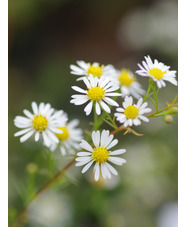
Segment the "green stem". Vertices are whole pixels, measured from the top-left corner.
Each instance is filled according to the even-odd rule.
[[[13,224],[12,227],[16,227],[21,226],[21,224],[25,221],[26,217],[26,213],[29,206],[32,202],[34,200],[38,197],[39,193],[40,194],[47,189],[56,182],[59,178],[60,177],[75,163],[75,158],[69,162],[64,168],[59,171],[48,181],[34,194],[29,202],[22,210]]]
[[[97,116],[95,104],[94,105],[94,120],[93,127],[95,131],[97,130],[98,122],[98,116]]]
[[[108,118],[112,124],[114,129],[117,129],[118,128],[115,122],[111,117],[112,116],[108,115],[110,114],[105,111],[106,114]]]
[[[178,105],[177,103],[175,104],[173,104],[170,108],[169,106],[160,110],[155,112],[155,113],[150,114],[147,116],[146,117],[148,118],[153,117],[157,117],[155,115],[163,112],[169,109]],[[159,116],[160,116],[160,115],[159,114]]]
[[[144,95],[143,102],[145,102],[148,97],[150,92],[152,88],[152,84],[153,82],[151,78],[149,78],[149,84],[148,89],[145,96]]]

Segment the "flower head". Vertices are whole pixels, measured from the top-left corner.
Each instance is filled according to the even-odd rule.
[[[60,134],[56,133],[57,138],[58,136],[59,142],[58,144],[55,143],[51,145],[50,149],[53,151],[59,148],[62,154],[62,155],[66,155],[68,153],[74,154],[76,150],[79,150],[80,148],[79,144],[82,139],[82,130],[75,127],[79,124],[79,120],[75,119],[65,124],[65,126],[58,128],[64,133]]]
[[[67,117],[66,116],[62,110],[58,111],[54,110],[49,103],[45,104],[43,102],[38,105],[34,102],[32,102],[33,115],[31,112],[27,110],[23,110],[24,113],[26,117],[20,116],[16,116],[14,120],[15,127],[22,128],[22,130],[15,133],[15,136],[19,136],[22,135],[21,139],[20,137],[20,142],[24,142],[34,134],[35,134],[35,141],[39,141],[40,135],[42,135],[44,142],[44,144],[48,147],[53,143],[58,143],[59,141],[55,133],[62,133],[62,132],[58,127],[64,126],[66,121],[67,121]]]
[[[133,100],[132,96],[128,97],[127,95],[123,103],[122,102],[123,108],[119,108],[115,109],[120,113],[115,113],[116,119],[118,121],[121,123],[123,123],[124,127],[135,125],[137,125],[136,126],[141,124],[141,120],[148,122],[150,120],[146,117],[142,115],[145,113],[147,113],[151,111],[151,109],[145,107],[149,104],[146,102],[143,103],[143,98],[140,98],[137,103],[138,104],[133,104]]]
[[[114,136],[110,134],[109,130],[103,130],[101,134],[99,130],[97,131],[93,131],[92,134],[92,140],[94,145],[93,147],[88,143],[84,140],[81,141],[80,145],[85,151],[77,153],[78,158],[76,158],[77,164],[76,162],[76,166],[81,166],[85,165],[83,169],[82,168],[82,173],[84,173],[90,168],[93,163],[95,163],[94,168],[94,177],[96,181],[99,179],[100,175],[100,171],[101,171],[103,178],[111,178],[111,173],[115,175],[117,175],[118,174],[116,170],[110,163],[113,163],[117,165],[121,165],[126,162],[126,160],[122,158],[113,156],[118,155],[125,153],[126,149],[119,149],[114,151],[110,151],[111,148],[115,146],[118,142],[117,138],[113,140]]]
[[[115,78],[116,78],[119,84],[121,90],[122,96],[123,97],[125,97],[127,95],[131,95],[137,99],[141,97],[141,95],[144,95],[145,93],[146,92],[142,89],[140,84],[137,80],[135,76],[132,71],[131,71],[127,69],[117,70],[117,74],[115,74]]]
[[[118,90],[119,86],[115,84],[106,78],[102,77],[100,79],[96,78],[95,79],[92,75],[87,78],[82,79],[86,85],[87,89],[88,90],[84,90],[76,86],[72,86],[72,88],[76,91],[77,91],[83,94],[80,94],[72,95],[72,99],[73,98],[70,102],[75,104],[76,105],[81,105],[87,102],[87,101],[91,101],[85,106],[84,110],[87,116],[88,115],[92,112],[93,103],[95,103],[96,112],[99,116],[101,114],[101,110],[100,105],[106,112],[110,113],[111,112],[109,107],[107,104],[114,106],[118,106],[118,103],[112,99],[107,96],[121,96],[121,94],[120,93],[112,92]]]
[[[166,86],[165,82],[163,81],[168,81],[173,84],[177,86],[177,82],[175,78],[176,76],[176,71],[174,70],[169,70],[170,66],[167,66],[162,63],[163,62],[158,62],[155,58],[154,63],[153,63],[149,55],[146,58],[145,56],[146,63],[145,61],[141,61],[143,65],[138,64],[138,65],[140,69],[136,71],[137,74],[145,77],[149,77],[153,79],[157,84],[158,88],[161,88]]]
[[[72,69],[71,74],[77,75],[80,76],[82,76],[76,80],[82,80],[82,79],[91,75],[94,77],[101,78],[99,77],[109,76],[116,72],[115,71],[114,67],[111,65],[103,66],[105,65],[100,65],[99,63],[95,62],[93,64],[87,63],[83,61],[77,61],[77,65],[79,66],[74,65],[70,65],[71,71]]]

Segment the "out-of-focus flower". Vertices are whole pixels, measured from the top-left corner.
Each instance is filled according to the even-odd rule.
[[[82,79],[91,75],[94,77],[100,78],[101,77],[108,77],[112,75],[116,72],[114,67],[111,65],[105,65],[107,66],[101,65],[100,67],[100,64],[96,62],[92,63],[94,64],[87,63],[83,61],[77,61],[77,65],[79,66],[74,65],[70,65],[71,73],[72,74],[80,76],[82,76],[76,80],[82,80]]]
[[[137,80],[135,76],[131,70],[125,69],[121,69],[123,70],[117,70],[117,74],[115,74],[115,77],[118,83],[119,83],[120,89],[121,89],[122,97],[125,97],[127,95],[131,95],[136,98],[138,99],[143,95],[145,94],[145,91],[142,89],[140,84]]]
[[[126,162],[126,160],[122,158],[113,156],[118,155],[125,153],[127,149],[120,149],[113,151],[109,151],[109,149],[115,146],[118,142],[117,138],[113,140],[114,136],[110,134],[109,130],[103,130],[101,134],[99,130],[97,131],[93,131],[92,134],[92,140],[94,144],[94,149],[89,143],[84,140],[81,141],[80,146],[87,151],[79,152],[77,154],[78,158],[76,158],[77,164],[76,162],[76,166],[81,166],[85,165],[83,169],[82,168],[82,173],[84,173],[90,168],[93,163],[95,163],[94,168],[94,177],[97,182],[100,176],[100,169],[104,179],[107,178],[111,178],[111,173],[115,175],[117,175],[118,174],[115,168],[110,165],[109,162],[113,163],[117,165],[121,165]]]
[[[146,121],[144,122],[149,122],[149,119],[146,117],[142,115],[145,113],[147,113],[151,111],[151,108],[147,108],[145,107],[149,104],[146,102],[143,103],[143,98],[140,98],[137,103],[138,104],[133,104],[133,100],[132,96],[128,97],[127,95],[123,103],[122,102],[123,108],[118,108],[115,110],[119,112],[120,113],[115,113],[116,119],[118,121],[121,123],[123,123],[124,127],[135,125],[137,126],[141,124],[141,120]]]
[[[57,144],[55,143],[51,145],[50,149],[53,151],[59,148],[62,154],[62,155],[66,155],[67,153],[74,154],[76,150],[79,150],[80,148],[79,144],[82,139],[82,130],[75,127],[79,124],[79,120],[75,119],[71,121],[64,126],[59,128],[63,133],[58,134],[57,132],[56,136],[58,137],[59,141],[59,143]]]
[[[33,202],[30,206],[28,210],[28,217],[30,225],[33,227],[37,226],[54,227],[68,226],[71,222],[72,218],[72,206],[69,197],[66,196],[68,195],[61,194],[54,192],[49,191],[49,192],[43,194]]]
[[[145,51],[151,49],[153,49],[161,54],[166,54],[174,56],[177,54],[177,49],[178,37],[177,33],[178,25],[178,6],[177,1],[171,0],[162,0],[160,1],[155,1],[147,7],[138,7],[132,10],[127,14],[124,15],[121,21],[118,32],[118,39],[120,44],[124,47],[136,51],[136,50],[141,51]]]
[[[138,64],[140,70],[137,70],[136,73],[141,76],[148,77],[152,78],[156,83],[159,89],[166,86],[166,83],[163,81],[168,81],[173,84],[177,86],[177,82],[175,78],[176,76],[176,71],[174,70],[169,70],[170,66],[167,66],[162,63],[163,62],[158,62],[155,58],[154,63],[153,63],[150,56],[145,57],[146,63],[145,61],[141,61],[143,65]]]
[[[164,204],[160,209],[158,215],[157,221],[158,227],[168,227],[166,226],[173,227],[177,227],[178,225],[178,207],[177,202],[171,202]]]
[[[70,102],[76,105],[81,105],[87,102],[87,101],[91,101],[85,106],[84,110],[87,116],[88,115],[92,112],[93,103],[95,103],[95,107],[97,115],[101,115],[101,107],[108,113],[112,112],[107,104],[114,106],[119,106],[117,102],[110,98],[108,97],[111,96],[121,96],[121,94],[120,93],[112,92],[119,89],[119,85],[115,84],[106,78],[102,76],[99,80],[96,76],[95,79],[92,75],[87,78],[84,78],[83,80],[87,87],[87,90],[83,90],[82,88],[76,86],[72,86],[72,89],[83,94],[80,95],[78,94],[70,96],[73,98]]]
[[[22,110],[26,116],[27,117],[20,116],[16,116],[14,120],[14,124],[19,128],[23,129],[14,134],[14,136],[18,136],[23,135],[20,139],[20,142],[24,142],[34,134],[35,134],[35,141],[39,141],[40,135],[43,137],[44,143],[48,148],[52,143],[58,143],[59,141],[55,133],[62,133],[62,131],[57,127],[61,127],[64,126],[65,122],[67,121],[67,117],[66,116],[62,110],[58,111],[54,110],[49,103],[45,104],[42,102],[38,105],[34,102],[32,102],[33,115],[30,111],[26,110]]]

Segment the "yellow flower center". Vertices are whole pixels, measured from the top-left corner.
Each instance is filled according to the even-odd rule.
[[[94,148],[92,156],[94,160],[95,161],[97,162],[95,163],[102,163],[107,161],[109,156],[109,151],[108,151],[103,147],[97,147],[99,148]]]
[[[69,133],[66,127],[59,127],[57,128],[61,130],[64,132],[60,134],[56,133],[56,135],[58,138],[58,139],[63,141],[64,140],[68,139],[69,137]]]
[[[48,124],[48,120],[46,119],[47,118],[41,115],[36,115],[32,121],[32,122],[34,129],[36,129],[38,131],[42,131],[46,129]]]
[[[135,78],[131,77],[128,70],[122,70],[120,75],[119,76],[118,81],[119,79],[119,81],[122,85],[130,87],[128,86],[132,85],[130,84],[135,81]]]
[[[128,106],[125,110],[124,113],[127,119],[133,119],[137,117],[139,112],[139,109],[136,107],[132,105]]]
[[[88,97],[93,101],[99,101],[103,99],[105,92],[103,89],[104,88],[98,87],[91,87],[87,92]]]
[[[92,74],[95,78],[96,77],[100,78],[101,77],[103,73],[102,68],[105,66],[101,65],[103,66],[92,66],[90,63],[90,66],[88,70],[87,71],[88,75]]]
[[[159,80],[160,79],[161,79],[166,72],[167,71],[163,72],[159,69],[157,68],[153,68],[149,70],[149,74],[150,74],[155,77],[155,78]]]

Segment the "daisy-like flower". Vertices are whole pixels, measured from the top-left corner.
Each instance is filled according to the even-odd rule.
[[[151,108],[146,108],[148,104],[149,103],[145,102],[143,104],[143,98],[140,98],[137,102],[137,104],[133,104],[133,98],[131,95],[130,97],[126,96],[124,101],[122,104],[123,108],[118,108],[115,110],[119,112],[120,113],[115,113],[116,119],[118,121],[121,123],[123,123],[124,127],[135,125],[137,126],[141,124],[141,120],[146,121],[144,122],[149,122],[149,119],[146,117],[142,115],[151,111]]]
[[[78,92],[83,93],[70,96],[73,98],[70,102],[76,105],[81,105],[87,102],[87,101],[91,101],[85,106],[84,110],[87,116],[88,115],[92,112],[93,103],[95,103],[95,106],[97,115],[101,115],[101,107],[108,113],[112,112],[107,104],[114,106],[119,106],[117,102],[110,98],[108,97],[111,96],[121,96],[121,94],[120,93],[112,92],[119,89],[119,85],[115,84],[106,78],[102,77],[100,79],[96,78],[95,79],[92,75],[87,78],[82,79],[87,87],[87,90],[84,90],[79,87],[75,86],[72,86],[72,90],[73,89]]]
[[[123,69],[121,70],[122,71],[118,70],[116,75],[115,76],[119,84],[121,90],[122,96],[123,97],[128,96],[126,95],[131,95],[136,98],[139,99],[143,94],[144,96],[145,92],[141,87],[140,83],[138,82],[137,81],[135,76],[132,71],[131,71],[127,69]]]
[[[62,133],[62,131],[57,127],[61,127],[64,126],[66,121],[67,121],[67,117],[66,116],[62,110],[58,111],[54,110],[49,103],[45,104],[42,101],[38,106],[35,101],[31,105],[33,110],[33,114],[29,111],[25,109],[23,111],[26,117],[20,116],[16,116],[14,120],[14,123],[16,127],[21,128],[23,129],[14,134],[14,136],[23,136],[20,138],[20,142],[24,142],[34,134],[35,134],[35,141],[39,141],[40,135],[43,137],[44,143],[48,148],[52,143],[58,143],[59,141],[55,133]]]
[[[62,155],[66,155],[67,153],[74,154],[75,152],[76,151],[80,149],[80,148],[79,144],[82,139],[82,130],[75,127],[79,124],[79,120],[75,119],[71,121],[64,126],[58,128],[64,133],[60,134],[56,133],[57,138],[58,136],[59,142],[58,144],[55,143],[51,145],[50,149],[53,151],[57,149],[58,149],[61,151]]]
[[[109,76],[115,73],[116,72],[114,67],[110,64],[105,66],[103,65],[98,64],[100,63],[95,62],[91,64],[83,61],[77,61],[77,65],[79,66],[74,65],[70,65],[71,73],[72,74],[80,76],[82,76],[76,80],[81,80],[85,77],[88,77],[89,75],[93,75],[93,77],[95,77],[99,78],[103,76]]]
[[[167,66],[162,63],[163,62],[158,62],[155,58],[154,63],[153,63],[149,55],[144,59],[147,61],[142,61],[142,65],[138,64],[140,70],[137,70],[136,73],[141,76],[148,77],[152,78],[156,83],[158,88],[161,88],[166,86],[166,85],[165,81],[169,81],[171,83],[175,85],[177,85],[176,76],[176,71],[174,70],[169,70],[170,66]]]
[[[92,147],[89,143],[84,140],[81,141],[80,146],[86,150],[82,152],[78,152],[77,155],[76,162],[77,160],[76,166],[81,166],[85,165],[83,169],[82,168],[82,173],[84,173],[90,168],[93,163],[95,163],[94,168],[94,177],[96,181],[98,180],[100,176],[100,172],[101,172],[104,179],[107,178],[111,178],[111,173],[115,175],[117,175],[118,174],[116,170],[110,163],[113,163],[117,165],[121,165],[126,162],[126,160],[122,158],[113,156],[118,155],[125,153],[126,149],[120,149],[112,151],[110,151],[111,148],[115,146],[118,142],[117,138],[113,140],[114,136],[110,134],[109,130],[103,130],[101,134],[99,130],[97,131],[93,131],[92,134],[92,139],[94,146]]]

